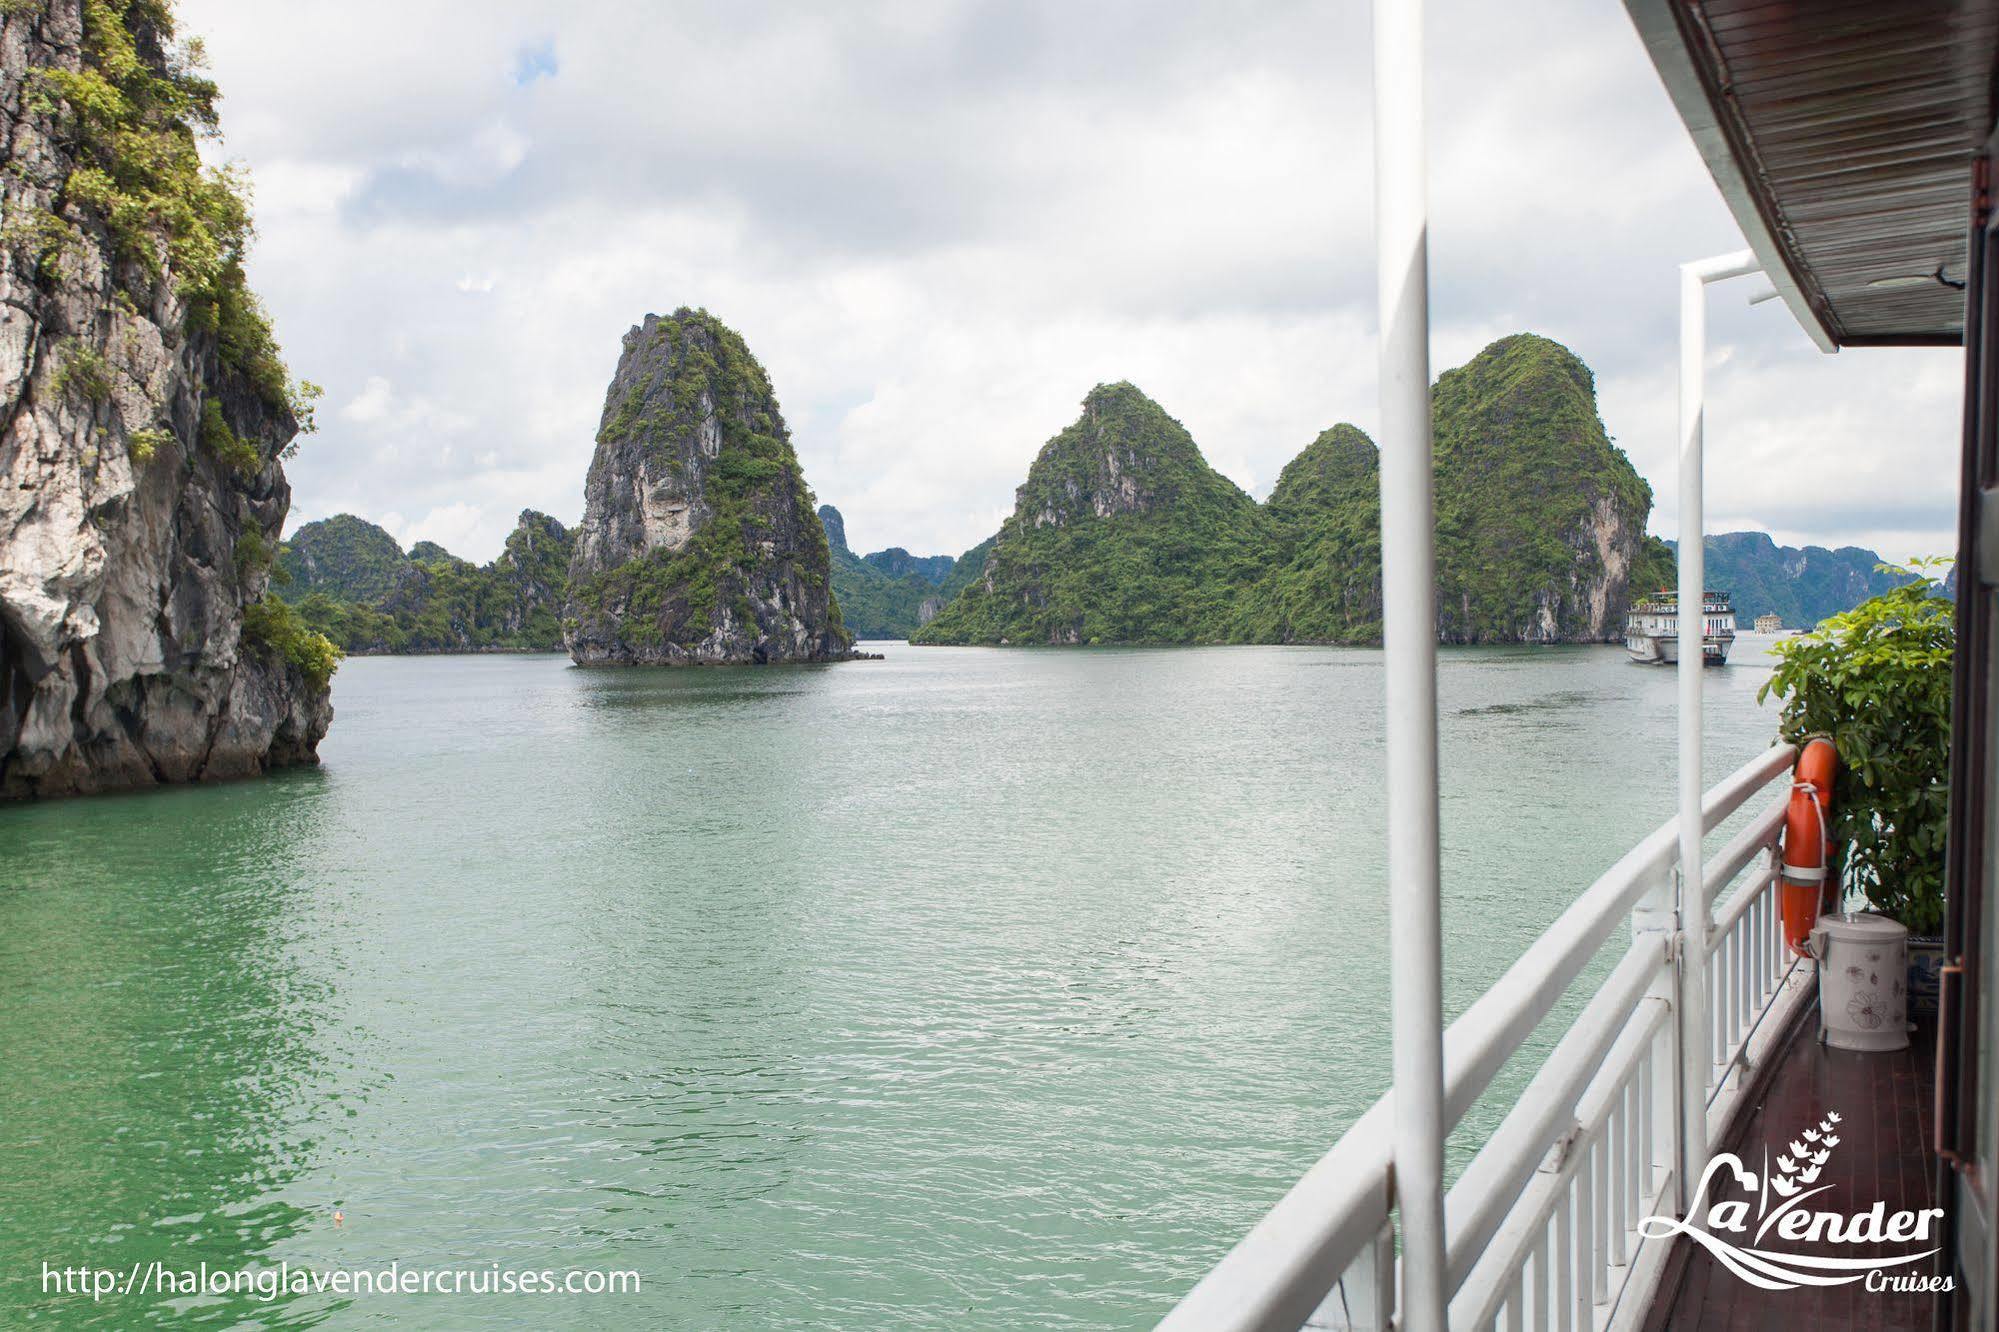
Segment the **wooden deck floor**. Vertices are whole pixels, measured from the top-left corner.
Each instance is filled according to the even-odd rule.
[[[1840,1114],[1839,1143],[1819,1182],[1835,1185],[1823,1198],[1826,1209],[1856,1213],[1882,1200],[1890,1211],[1934,1207],[1934,1025],[1922,1021],[1907,1052],[1866,1054],[1829,1049],[1818,1044],[1816,1011],[1799,1027],[1728,1146],[1753,1168],[1760,1168],[1766,1146],[1773,1162],[1804,1129],[1818,1124],[1829,1111]],[[1864,1329],[1870,1332],[1932,1328],[1937,1302],[1935,1294],[1868,1292],[1857,1284],[1824,1289],[1760,1290],[1735,1276],[1690,1241],[1683,1239],[1646,1323],[1647,1329],[1710,1332],[1739,1329]],[[1908,1251],[1911,1245],[1817,1245],[1817,1251],[1847,1256]],[[1764,1246],[1799,1251],[1810,1247],[1772,1241]]]

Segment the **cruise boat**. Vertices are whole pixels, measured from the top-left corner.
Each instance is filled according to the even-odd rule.
[[[1817,1040],[1815,962],[1787,947],[1777,899],[1796,751],[1781,742],[1709,788],[1703,777],[1703,668],[1680,660],[1676,813],[1610,865],[1478,995],[1445,994],[1435,587],[1422,14],[1421,0],[1375,0],[1373,10],[1386,744],[1392,1084],[1184,1296],[1161,1332],[1291,1332],[1300,1328],[1404,1332],[1629,1332],[1712,1327],[1999,1329],[1999,808],[1999,362],[1999,0],[1623,0],[1641,43],[1746,245],[1679,266],[1678,601],[1703,591],[1703,433],[1728,422],[1706,411],[1706,319],[1710,291],[1781,305],[1822,352],[1892,346],[1961,346],[1965,370],[1960,446],[1947,476],[1959,492],[1955,653],[1937,1005],[1898,1054],[1856,1055]],[[1762,1240],[1801,1186],[1773,1179],[1763,1222],[1713,1191],[1732,1171],[1782,1175],[1785,1143],[1821,1142],[1803,1186],[1819,1210],[1802,1232],[1787,1222]],[[1900,440],[1881,444],[1884,467],[1936,467]],[[1866,1228],[1887,1214],[1911,1241],[1901,1249],[1871,1242]],[[1822,465],[1801,431],[1789,459],[1799,471]],[[1486,910],[1474,881],[1453,891]]]
[[[1677,593],[1663,591],[1634,603],[1627,616],[1626,647],[1633,659],[1645,664],[1673,664],[1679,660],[1679,622]],[[1704,595],[1703,620],[1703,665],[1724,665],[1737,632],[1729,592],[1708,590]]]

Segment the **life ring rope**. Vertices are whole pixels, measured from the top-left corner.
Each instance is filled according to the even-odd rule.
[[[1832,839],[1828,816],[1838,752],[1827,737],[1813,737],[1802,746],[1794,771],[1780,866],[1780,882],[1783,888],[1782,907],[1787,943],[1799,956],[1813,957],[1809,936],[1822,910],[1832,856]],[[1810,804],[1812,812],[1808,821],[1797,806],[1801,797]],[[1809,836],[1815,825],[1816,837]]]

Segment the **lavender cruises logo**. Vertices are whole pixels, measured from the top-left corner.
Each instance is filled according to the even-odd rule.
[[[1870,1291],[1948,1291],[1953,1278],[1906,1271],[1938,1252],[1931,1230],[1944,1214],[1941,1208],[1889,1212],[1884,1202],[1858,1214],[1814,1209],[1806,1205],[1833,1187],[1817,1182],[1840,1144],[1838,1114],[1830,1113],[1791,1140],[1772,1166],[1766,1148],[1762,1171],[1752,1171],[1733,1153],[1716,1154],[1701,1177],[1690,1210],[1702,1224],[1654,1215],[1640,1220],[1638,1233],[1652,1239],[1684,1233],[1735,1275],[1756,1287],[1774,1291],[1861,1283]],[[1884,1255],[1841,1255],[1836,1246],[1925,1245],[1929,1248]],[[1709,1191],[1720,1171],[1746,1196],[1709,1202]],[[1772,1241],[1835,1248],[1833,1253],[1804,1253],[1766,1246]]]

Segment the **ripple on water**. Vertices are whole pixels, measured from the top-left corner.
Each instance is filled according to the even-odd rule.
[[[247,784],[0,811],[0,1269],[27,1273],[42,1261],[608,1267],[643,1274],[636,1298],[534,1305],[538,1324],[600,1327],[1147,1327],[1382,1090],[1387,1067],[1380,654],[1346,649],[1006,652],[888,647],[888,660],[806,670],[582,672],[555,658],[358,659],[343,665],[323,769]],[[1443,673],[1449,1003],[1459,1007],[1502,970],[1570,897],[1672,809],[1673,679],[1608,649],[1447,651]],[[311,1298],[146,1306],[150,1321],[334,1327],[388,1320],[402,1305]],[[1773,724],[1752,697],[1766,669],[1748,660],[1708,678],[1714,775],[1764,747]],[[63,1306],[0,1279],[0,1312],[119,1327],[137,1312]],[[443,1324],[518,1321],[519,1303],[468,1298],[423,1308]],[[1456,1160],[1494,1115],[1484,1106],[1455,1146]]]

